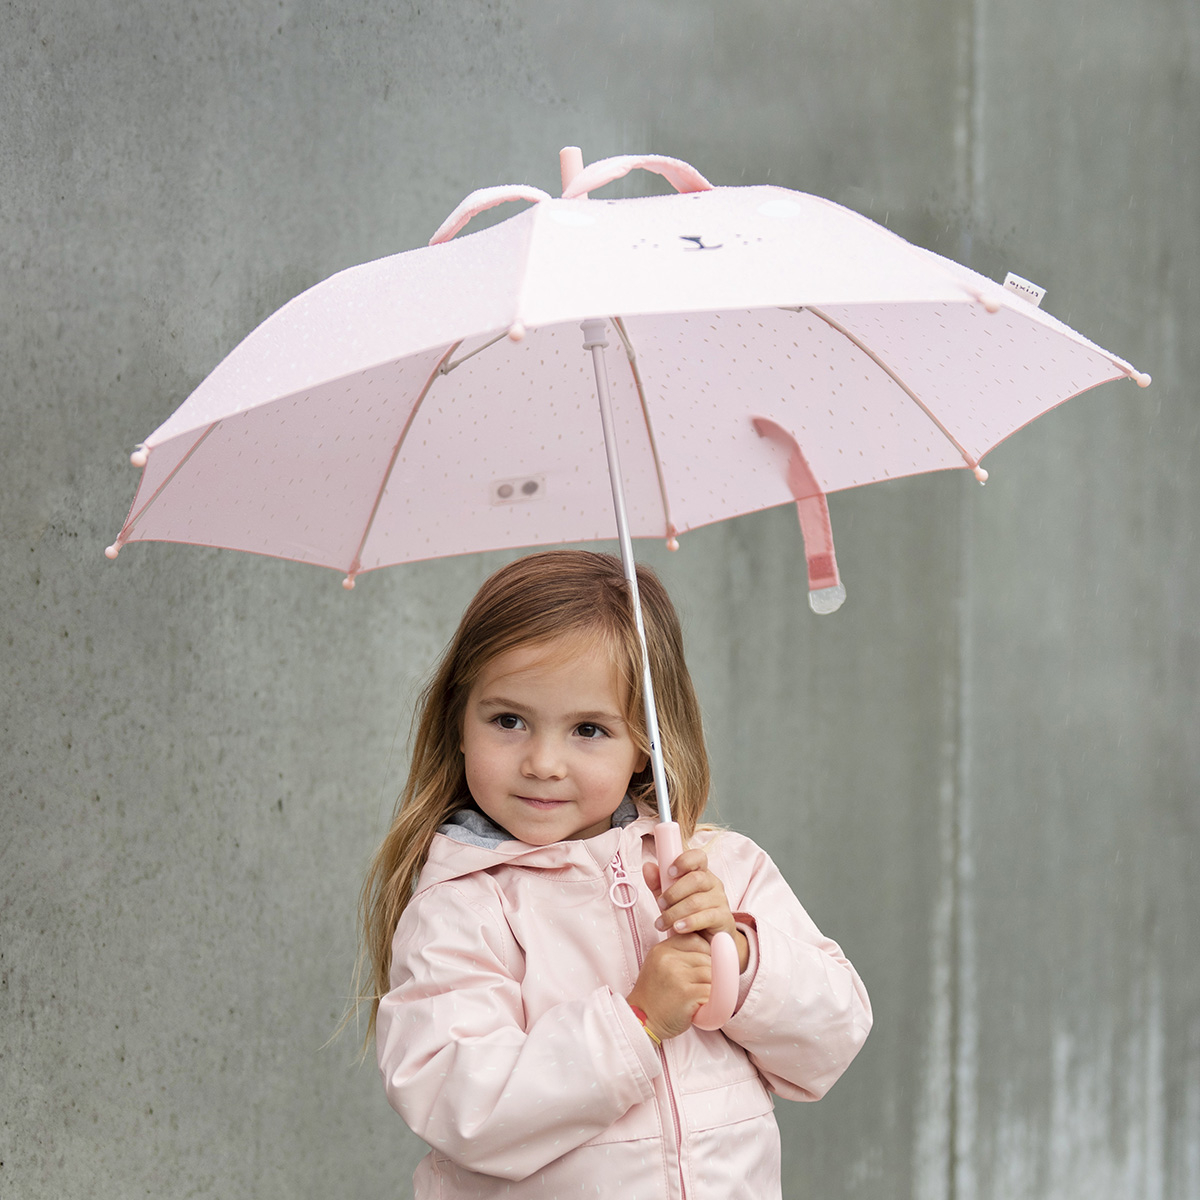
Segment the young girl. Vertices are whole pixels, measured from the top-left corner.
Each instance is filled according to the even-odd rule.
[[[560,550],[520,559],[496,572],[475,595],[420,702],[412,765],[392,826],[370,869],[362,897],[364,952],[372,968],[371,1017],[387,1098],[413,1131],[433,1148],[414,1173],[416,1199],[616,1197],[626,1200],[767,1200],[781,1195],[779,1142],[770,1094],[815,1101],[839,1078],[865,1039],[872,1021],[867,992],[836,944],[819,933],[766,853],[740,834],[697,826],[710,785],[699,710],[684,658],[678,618],[659,580],[644,567],[638,573],[673,811],[687,847],[663,881],[654,862],[655,797],[642,710],[640,648],[620,563],[608,555]],[[735,937],[741,966],[737,1009],[722,1031],[703,1032],[690,1023],[710,991],[708,937],[722,929]]]

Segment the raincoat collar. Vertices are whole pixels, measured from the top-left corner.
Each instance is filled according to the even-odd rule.
[[[561,841],[545,846],[533,846],[513,839],[502,829],[476,810],[462,810],[441,827],[433,838],[426,863],[418,880],[414,896],[435,884],[505,865],[520,869],[564,871],[571,875],[594,877],[601,876],[618,850],[636,843],[652,831],[656,818],[639,810],[627,796],[614,814],[613,827],[590,839]]]

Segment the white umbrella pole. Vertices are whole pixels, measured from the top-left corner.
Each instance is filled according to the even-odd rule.
[[[652,768],[661,822],[672,821],[665,767],[663,760],[648,650],[636,577],[636,567],[629,530],[603,350],[607,347],[606,320],[592,319],[580,323],[584,336],[584,348],[591,351],[592,356],[624,573],[629,584],[642,656],[644,705]]]
[[[665,766],[663,761],[648,651],[629,530],[603,351],[608,344],[605,334],[606,321],[592,318],[581,323],[585,347],[592,355],[624,572],[630,588],[642,656],[644,705],[651,760],[659,811],[659,823],[653,828],[662,889],[669,885],[668,869],[682,851],[681,830],[671,817]],[[720,1029],[730,1018],[734,1009],[738,990],[739,958],[733,939],[721,930],[711,937],[712,973],[710,1000],[693,1014],[693,1024],[707,1030]]]

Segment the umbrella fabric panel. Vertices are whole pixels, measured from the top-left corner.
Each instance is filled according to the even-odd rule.
[[[441,246],[416,249],[342,271],[292,299],[247,336],[144,443],[151,448],[190,430],[200,429],[266,400],[307,392],[315,382],[346,377],[453,341],[508,328],[512,322],[530,234],[528,221],[513,220]]]
[[[972,283],[947,270],[939,258],[924,253],[877,224],[830,201],[780,188],[759,186],[629,200],[548,200],[512,220],[532,224],[527,267],[516,314],[528,327],[620,313],[626,315],[859,302],[958,301],[983,289],[997,293],[999,286],[978,276]],[[464,239],[484,238],[491,229]]]
[[[793,499],[786,485],[786,469],[753,429],[752,417],[768,417],[793,434],[824,492],[911,473],[964,466],[962,457],[928,417],[864,352],[811,313],[769,309],[667,318],[634,318],[626,322],[645,385],[677,525],[681,530],[707,524],[733,512],[749,512]]]
[[[152,450],[131,512],[136,516],[169,478],[169,484],[137,519],[131,540],[158,540],[221,546],[347,569],[363,534],[393,450],[416,399],[445,350],[435,350],[316,387],[301,394],[258,406],[197,433],[193,430]]]
[[[591,358],[584,350],[581,330],[574,324],[530,332],[519,344],[503,339],[438,377],[417,413],[400,450],[362,558],[363,568],[485,549],[615,537],[615,522]],[[613,409],[631,526],[635,536],[666,536],[666,522],[641,404],[627,372],[622,377],[610,351]]]
[[[1042,413],[1082,391],[1128,374],[1113,357],[1061,326],[1024,301],[1015,300],[991,314],[980,304],[894,305],[885,312],[867,305],[822,309],[867,345],[929,406],[961,445],[976,459]]]

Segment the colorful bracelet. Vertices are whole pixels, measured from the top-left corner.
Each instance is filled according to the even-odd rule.
[[[638,1019],[645,1031],[655,1044],[656,1046],[661,1047],[661,1040],[653,1031],[649,1026],[647,1014],[640,1008],[630,1003],[630,1008]]]

